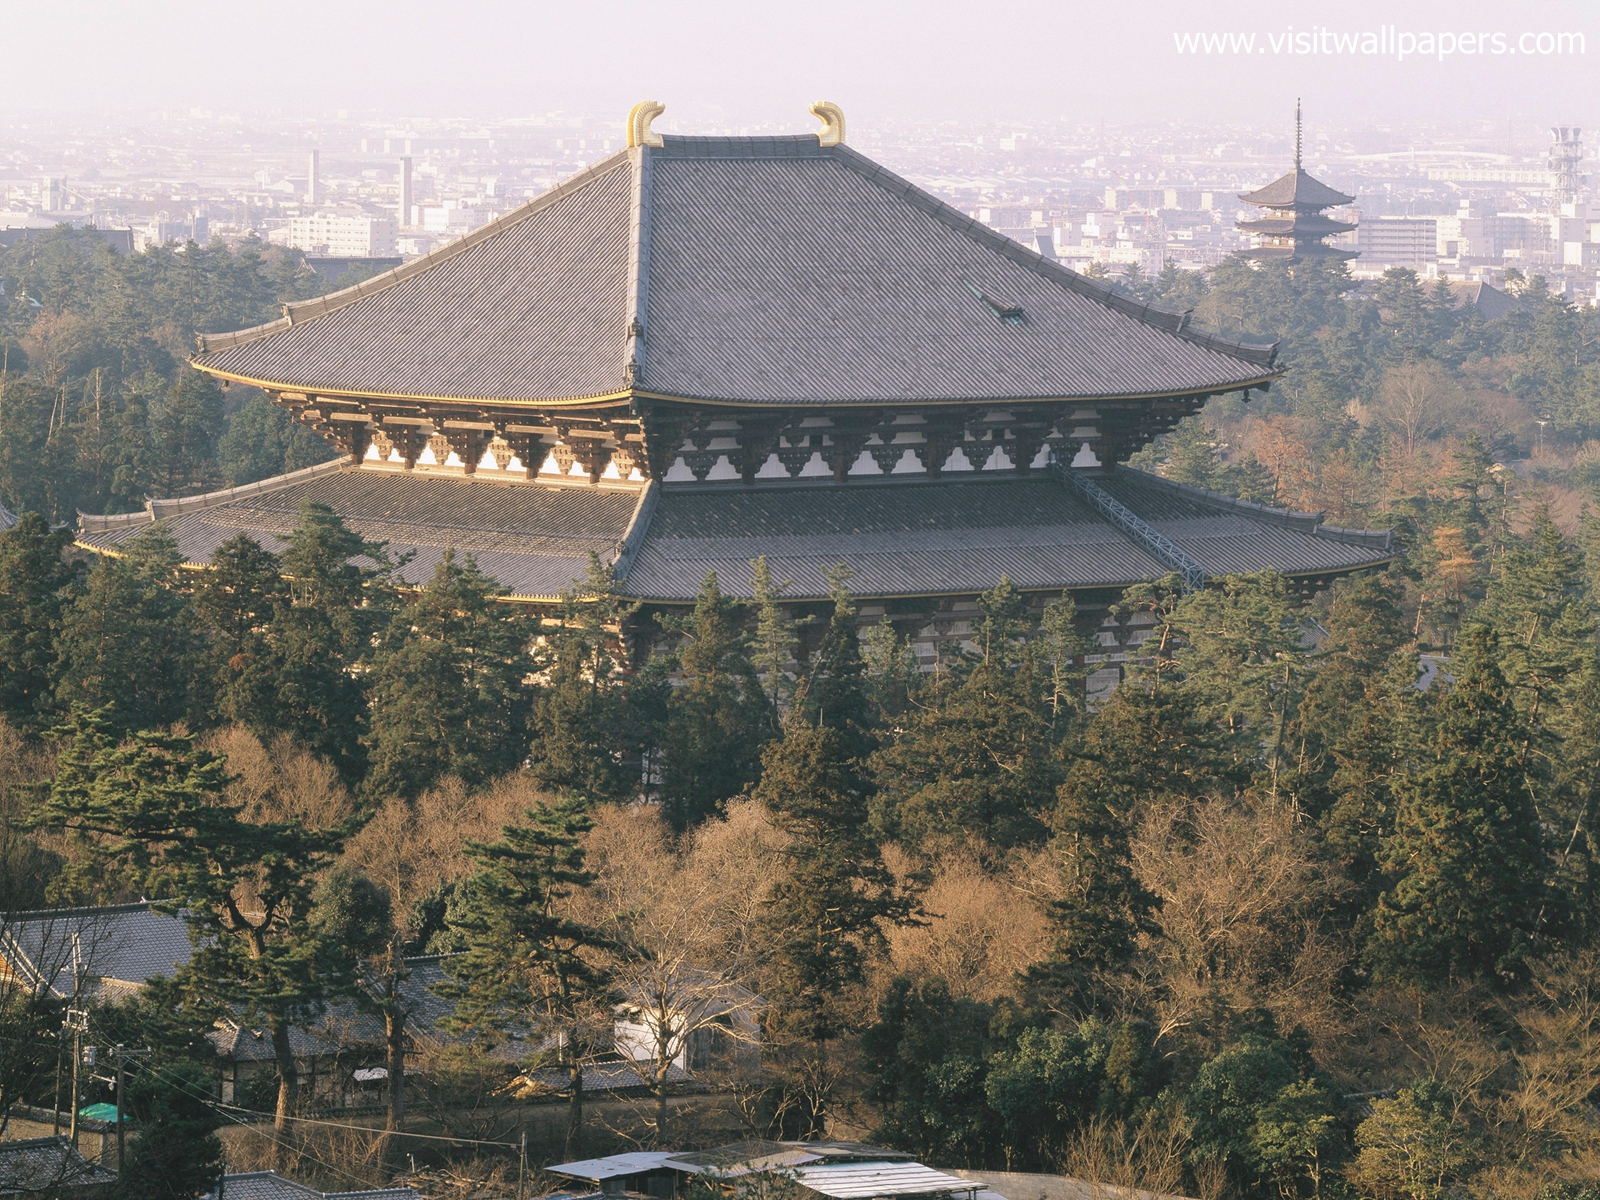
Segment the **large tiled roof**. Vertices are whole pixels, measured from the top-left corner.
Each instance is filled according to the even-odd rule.
[[[1296,168],[1273,182],[1257,190],[1239,195],[1239,199],[1251,204],[1267,207],[1307,207],[1315,209],[1352,203],[1355,197],[1337,191],[1317,180],[1301,168]]]
[[[508,483],[334,466],[259,485],[253,492],[155,503],[153,513],[85,520],[80,545],[112,553],[161,518],[189,563],[203,566],[220,543],[241,532],[280,550],[305,499],[327,504],[364,535],[418,555],[402,574],[411,582],[424,584],[447,546],[470,554],[516,598],[553,598],[586,573],[589,550],[618,569],[624,594],[666,603],[691,601],[710,570],[730,595],[751,595],[751,559],[765,554],[775,580],[788,580],[791,599],[827,596],[826,572],[842,564],[854,571],[848,586],[861,596],[961,595],[987,590],[1005,575],[1027,590],[1118,587],[1165,575],[1171,568],[1052,475],[948,471],[942,478],[654,485],[647,491]],[[1322,525],[1319,516],[1261,508],[1121,469],[1097,477],[1105,488],[1213,575],[1269,569],[1318,577],[1389,560],[1386,534],[1345,533]]]
[[[177,916],[154,911],[148,903],[8,914],[0,919],[0,953],[12,967],[61,998],[89,994],[111,999],[160,975],[170,976],[194,953],[186,924]]]
[[[755,138],[666,137],[662,146],[624,151],[435,254],[328,297],[289,306],[284,319],[251,331],[206,337],[196,365],[228,377],[321,394],[549,403],[629,395],[780,405],[1134,397],[1232,390],[1275,376],[1270,349],[1239,347],[1187,332],[1184,316],[1155,310],[1067,270],[969,218],[852,150],[799,136]],[[1020,308],[1022,321],[1000,319]]]

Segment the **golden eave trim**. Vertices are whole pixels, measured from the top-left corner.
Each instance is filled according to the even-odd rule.
[[[979,405],[1038,404],[1078,404],[1165,399],[1222,394],[1262,386],[1281,378],[1288,372],[1285,367],[1248,379],[1224,383],[1206,384],[1160,392],[1038,396],[980,397],[953,399],[869,399],[850,401],[803,400],[781,402],[700,398],[634,388],[583,397],[561,398],[525,398],[479,397],[362,390],[266,380],[223,370],[191,358],[190,366],[213,376],[274,392],[292,392],[305,395],[436,404],[495,405],[534,408],[621,406],[638,399],[702,406],[770,411],[800,408],[835,409],[882,407],[958,407]]]
[[[511,399],[499,397],[479,397],[390,392],[310,385],[262,379],[220,369],[197,359],[190,359],[189,366],[213,376],[275,392],[293,392],[308,397],[325,396],[386,401],[407,401],[421,403],[479,405],[506,405],[531,408],[591,406],[599,404],[616,405],[628,402],[635,393],[629,389],[585,397],[553,399]]]

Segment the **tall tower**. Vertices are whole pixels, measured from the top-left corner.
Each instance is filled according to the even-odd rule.
[[[412,181],[412,156],[401,157],[399,165],[399,192],[396,223],[397,228],[411,227],[413,202]]]
[[[1581,172],[1583,157],[1583,146],[1580,127],[1557,126],[1550,128],[1552,143],[1545,165],[1550,174],[1552,210],[1559,213],[1562,206],[1576,202],[1587,179]]]
[[[321,199],[320,178],[320,150],[314,149],[309,152],[307,188],[305,198],[308,204],[316,205]]]
[[[1237,228],[1253,235],[1256,245],[1242,254],[1253,259],[1284,259],[1292,263],[1318,259],[1349,259],[1357,256],[1354,252],[1326,245],[1323,238],[1355,229],[1354,225],[1330,219],[1323,212],[1325,208],[1352,203],[1354,197],[1336,191],[1307,174],[1302,166],[1302,126],[1300,102],[1296,102],[1293,170],[1257,191],[1238,195],[1242,201],[1268,210],[1268,215],[1258,219],[1236,222]]]

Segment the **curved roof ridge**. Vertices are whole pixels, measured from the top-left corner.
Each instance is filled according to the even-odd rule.
[[[191,496],[161,499],[147,499],[144,510],[131,513],[100,515],[77,512],[81,532],[104,532],[117,528],[161,520],[184,513],[219,506],[246,497],[271,493],[301,481],[336,472],[350,465],[346,457],[341,456],[311,466],[251,483]]]
[[[966,214],[931,193],[848,146],[843,144],[826,150],[859,175],[975,241],[1079,295],[1095,301],[1126,316],[1207,349],[1257,365],[1272,367],[1276,357],[1277,343],[1263,345],[1235,342],[1187,330],[1190,312],[1174,312],[1120,293],[1113,285],[1099,283],[1046,258]]]
[[[559,183],[538,196],[414,260],[346,288],[319,297],[283,304],[283,317],[252,327],[228,333],[198,335],[199,353],[203,355],[240,346],[331,313],[431,269],[545,209],[627,162],[631,152],[625,148]]]

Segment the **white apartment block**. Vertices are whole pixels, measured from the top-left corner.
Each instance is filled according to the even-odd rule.
[[[290,218],[284,231],[284,245],[319,255],[334,257],[386,257],[395,254],[395,228],[392,218],[319,214],[315,216]]]

